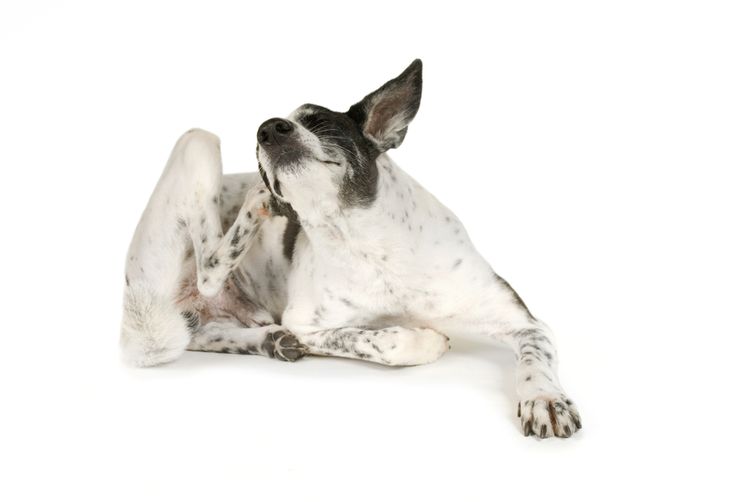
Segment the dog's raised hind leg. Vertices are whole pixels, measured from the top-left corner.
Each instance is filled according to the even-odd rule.
[[[215,135],[195,128],[184,134],[177,142],[137,227],[128,252],[125,279],[126,284],[121,339],[124,357],[130,363],[141,366],[149,366],[174,360],[184,351],[190,340],[190,322],[175,304],[187,277],[198,274],[198,289],[207,296],[216,294],[228,276],[247,251],[264,211],[264,189],[261,185],[249,188],[243,205],[227,234],[222,231],[220,210],[221,202],[222,172],[219,140]]]

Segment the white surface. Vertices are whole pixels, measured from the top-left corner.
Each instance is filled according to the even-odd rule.
[[[395,2],[323,4],[285,1],[243,7],[214,2],[109,6],[95,2],[19,2],[0,5],[0,152],[5,180],[2,184],[3,348],[0,353],[2,500],[516,500],[744,499],[748,425],[748,192],[750,96],[748,11],[742,2],[562,2],[479,5],[467,1],[420,9]],[[132,370],[118,365],[117,344],[125,251],[137,220],[179,133],[197,125],[221,135],[226,172],[254,169],[254,134],[259,123],[309,101],[342,110],[398,72],[417,56],[425,61],[423,106],[394,159],[449,205],[463,220],[479,249],[558,335],[562,383],[580,407],[585,429],[572,440],[524,439],[515,418],[511,353],[486,341],[453,340],[453,350],[432,366],[396,370],[342,360],[308,359],[292,365],[252,356],[193,354],[160,369]]]

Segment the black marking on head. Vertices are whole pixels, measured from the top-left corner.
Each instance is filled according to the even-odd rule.
[[[364,136],[359,126],[352,117],[347,114],[333,111],[317,105],[308,104],[303,106],[297,120],[304,128],[317,136],[325,153],[330,157],[326,159],[315,159],[320,162],[341,165],[337,159],[343,158],[345,162],[346,172],[339,194],[340,201],[346,207],[368,207],[375,199],[377,192],[378,171],[375,160],[380,153],[371,141]]]

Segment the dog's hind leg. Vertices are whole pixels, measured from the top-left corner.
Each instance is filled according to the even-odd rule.
[[[243,257],[258,226],[258,217],[264,213],[262,188],[250,188],[234,223],[225,235],[222,229],[220,208],[222,181],[222,171],[218,137],[210,133],[195,129],[184,134],[177,142],[159,181],[140,220],[130,246],[126,263],[124,310],[121,337],[124,358],[134,365],[149,366],[175,360],[187,347],[194,318],[192,313],[183,313],[177,305],[177,299],[189,278],[196,275],[197,264],[198,290],[209,296],[217,294],[227,276]]]

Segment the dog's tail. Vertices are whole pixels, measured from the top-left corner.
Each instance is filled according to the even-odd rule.
[[[126,363],[137,366],[152,366],[169,362],[178,358],[185,350],[190,340],[190,333],[186,319],[178,310],[171,298],[164,297],[146,286],[131,283],[126,289],[125,294],[120,344],[122,349],[122,357]]]

